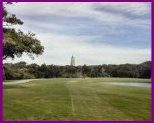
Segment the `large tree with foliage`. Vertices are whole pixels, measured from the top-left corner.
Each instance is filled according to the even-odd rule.
[[[16,57],[21,57],[23,53],[27,53],[32,59],[34,59],[34,55],[40,55],[43,53],[44,49],[40,42],[36,37],[35,39],[35,34],[29,32],[26,34],[24,33],[20,30],[17,31],[14,27],[13,29],[13,25],[22,25],[23,23],[24,22],[17,18],[15,14],[10,14],[7,10],[6,6],[13,4],[14,3],[8,2],[7,3],[3,3],[3,23],[3,60],[10,58],[14,59],[16,55]],[[28,78],[34,78],[29,74],[27,74],[23,76],[23,73],[27,73],[25,69],[21,70],[23,71],[20,70],[20,73],[20,74],[13,76],[14,77],[8,75],[12,75],[13,72],[18,73],[19,73],[19,72],[15,71],[11,71],[10,69],[5,68],[5,66],[3,66],[3,79],[8,78],[15,78],[19,79]],[[10,72],[12,74],[4,74]],[[6,71],[8,72],[5,72]]]
[[[24,23],[19,19],[17,18],[15,14],[11,14],[7,12],[6,6],[11,4],[13,3],[3,3],[3,60],[7,59],[5,58],[10,58],[21,57],[23,53],[27,53],[31,58],[34,58],[34,55],[39,55],[43,53],[44,47],[40,45],[42,44],[40,42],[36,37],[35,39],[35,34],[29,32],[26,34],[19,30],[18,31],[11,26],[14,25],[21,25]]]

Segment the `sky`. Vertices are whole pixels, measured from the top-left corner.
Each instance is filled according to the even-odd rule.
[[[76,65],[81,65],[85,64],[89,65],[108,64],[123,64],[127,63],[138,64],[151,59],[151,3],[149,2],[144,3],[140,2],[86,2],[68,2],[64,3],[52,2],[49,3],[45,2],[38,3],[28,2],[20,2],[8,6],[7,8],[9,12],[14,14],[24,22],[24,25],[14,27],[20,29],[25,32],[29,31],[35,33],[37,38],[40,40],[45,49],[43,54],[37,57],[33,60],[25,54],[20,58],[10,59],[5,60],[4,62],[8,62],[15,63],[21,61],[25,61],[30,64],[33,63],[42,64],[69,65],[72,54],[75,58]]]

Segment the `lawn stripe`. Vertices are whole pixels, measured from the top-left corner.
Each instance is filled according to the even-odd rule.
[[[71,100],[72,112],[74,116],[75,114],[75,112],[73,99],[72,94],[71,96]]]

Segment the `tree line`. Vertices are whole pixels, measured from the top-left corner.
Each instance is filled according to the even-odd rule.
[[[25,79],[44,78],[76,78],[95,77],[120,77],[139,78],[151,78],[151,61],[147,61],[140,64],[125,64],[115,65],[111,64],[107,65],[93,65],[73,66],[68,65],[64,66],[52,65],[41,64],[43,65],[31,64],[26,64],[26,62],[21,62],[13,64],[11,63],[5,63],[3,66],[5,72],[3,74],[3,79],[11,80],[16,79]]]

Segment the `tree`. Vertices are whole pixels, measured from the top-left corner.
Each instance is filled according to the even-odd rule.
[[[32,59],[34,59],[34,55],[41,55],[43,53],[44,49],[43,45],[42,47],[40,42],[36,37],[35,39],[35,34],[29,32],[26,34],[19,30],[18,31],[11,26],[14,25],[21,25],[24,23],[19,19],[17,18],[15,14],[9,14],[6,8],[7,4],[8,5],[13,3],[4,3],[3,6],[3,60],[7,59],[8,58],[15,58],[15,56],[20,57],[21,57],[23,53],[27,53]]]
[[[2,42],[3,48],[3,60],[10,58],[14,59],[16,57],[14,56],[21,57],[23,53],[27,53],[32,59],[34,59],[34,55],[41,55],[43,53],[44,49],[40,42],[36,37],[35,39],[35,34],[29,32],[26,34],[19,30],[18,31],[11,26],[14,25],[22,25],[23,23],[24,22],[17,18],[15,14],[9,14],[6,8],[7,5],[14,4],[11,2],[6,2],[4,3],[3,4],[3,23],[3,44]],[[3,67],[3,79],[5,79],[5,70]]]
[[[91,71],[90,67],[86,66],[88,65],[83,65],[82,68],[82,73],[84,78],[88,75],[89,75]]]

